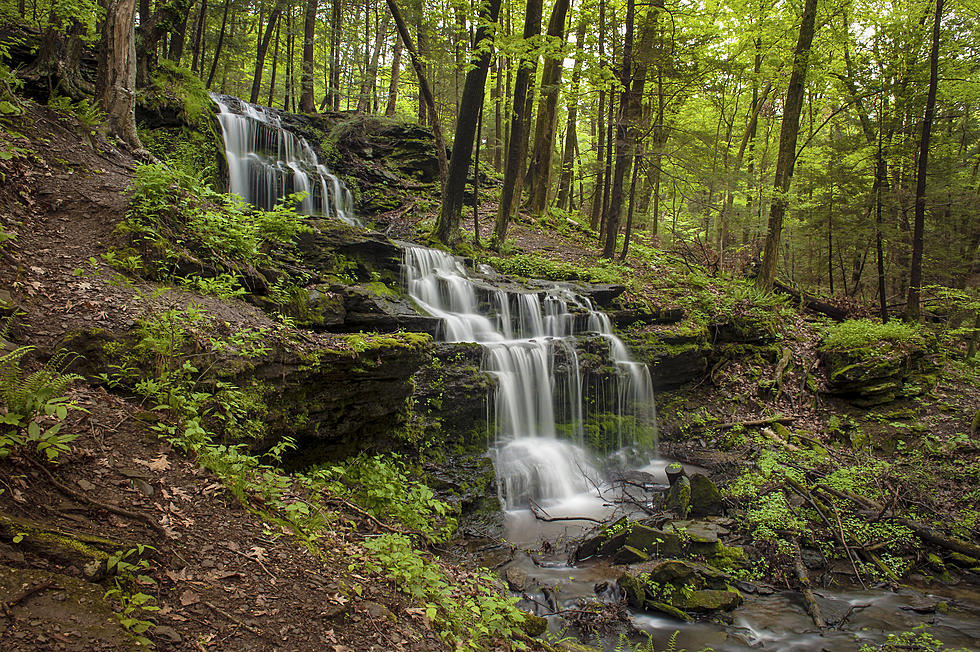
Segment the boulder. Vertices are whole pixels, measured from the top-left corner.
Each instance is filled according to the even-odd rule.
[[[742,595],[727,584],[729,579],[726,574],[711,566],[682,560],[672,559],[646,562],[631,567],[619,577],[618,583],[630,605],[635,608],[661,612],[685,620],[689,620],[688,610],[701,613],[733,609],[742,603]]]
[[[686,611],[705,612],[734,609],[742,604],[743,598],[739,591],[732,589],[719,590],[715,589],[701,589],[685,594],[681,594],[673,598],[672,603],[675,607]]]
[[[666,499],[666,508],[683,517],[687,515],[689,509],[691,498],[691,482],[687,477],[681,476],[675,482],[668,492]]]
[[[708,515],[720,515],[724,507],[722,495],[712,480],[703,474],[695,473],[690,478],[691,491],[690,508],[691,515],[699,516]]]

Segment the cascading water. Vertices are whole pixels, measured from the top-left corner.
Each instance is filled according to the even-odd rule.
[[[270,211],[280,199],[290,194],[301,192],[306,193],[299,210],[304,214],[338,218],[350,224],[360,223],[354,215],[352,197],[346,186],[321,163],[306,140],[283,128],[280,116],[271,109],[250,104],[233,97],[211,94],[212,99],[219,107],[218,119],[221,125],[229,174],[229,191],[240,196],[251,205]]]
[[[456,258],[444,252],[420,247],[406,247],[404,264],[408,291],[422,309],[442,319],[443,340],[479,342],[485,349],[483,368],[498,380],[494,400],[494,451],[500,497],[507,509],[524,508],[530,500],[566,499],[589,491],[598,484],[598,475],[583,448],[583,380],[574,337],[596,332],[608,341],[610,357],[616,363],[617,424],[628,420],[655,428],[655,413],[651,379],[646,365],[631,360],[624,344],[613,334],[608,316],[594,309],[590,301],[558,286],[543,294],[480,287],[487,293],[489,308],[481,311],[476,284]],[[620,447],[634,434],[620,429],[618,433]],[[558,437],[559,423],[570,435],[566,440]]]

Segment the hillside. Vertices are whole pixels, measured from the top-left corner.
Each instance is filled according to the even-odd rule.
[[[388,238],[425,243],[434,221],[431,179],[349,154],[347,181],[359,190],[358,208],[376,222],[374,231],[282,210],[243,212],[176,162],[141,165],[69,114],[31,103],[25,115],[5,121],[0,162],[3,177],[0,250],[5,322],[2,384],[5,400],[0,526],[4,649],[281,649],[379,650],[556,648],[579,649],[599,632],[613,646],[620,631],[642,646],[623,605],[678,616],[654,637],[662,647],[676,627],[696,645],[709,645],[683,622],[731,619],[722,610],[632,594],[620,602],[585,600],[579,610],[546,604],[555,586],[518,586],[513,569],[528,547],[504,542],[487,442],[487,397],[493,388],[474,344],[438,342],[436,320],[415,310],[402,285],[402,245]],[[692,250],[662,251],[655,240],[636,234],[626,261],[597,260],[593,234],[576,214],[559,211],[542,220],[520,219],[499,253],[465,240],[458,250],[476,267],[489,263],[499,285],[531,294],[564,282],[603,308],[636,359],[649,366],[658,407],[660,456],[700,468],[721,491],[709,517],[720,520],[699,549],[688,538],[676,556],[726,573],[725,588],[750,603],[782,589],[840,591],[867,587],[939,596],[917,606],[920,619],[875,625],[870,644],[931,618],[950,646],[975,645],[978,609],[978,373],[963,337],[945,324],[838,322],[794,305],[785,295],[758,292],[748,279],[704,267]],[[613,452],[613,409],[598,407],[583,418],[588,445],[599,455]],[[586,383],[605,380],[616,371],[599,337],[577,352]],[[689,510],[652,491],[648,508],[663,527],[683,521]],[[540,560],[564,560],[582,550],[579,540],[544,540],[533,554]],[[836,630],[861,627],[858,613],[826,614]],[[568,615],[540,640],[544,621],[527,610]],[[495,210],[492,190],[480,210],[484,242]],[[406,129],[385,137],[407,139],[416,156],[425,135]],[[397,206],[378,205],[387,183],[399,186]],[[815,603],[812,594],[795,605],[800,614]],[[721,643],[741,644],[734,628]],[[500,568],[503,580],[476,568]],[[504,589],[523,599],[515,608]]]

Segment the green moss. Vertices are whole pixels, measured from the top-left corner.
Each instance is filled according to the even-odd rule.
[[[884,342],[899,345],[912,345],[923,341],[921,326],[897,320],[892,320],[887,323],[883,324],[867,319],[858,320],[848,320],[835,325],[827,330],[821,348],[825,350],[851,351],[868,347]]]

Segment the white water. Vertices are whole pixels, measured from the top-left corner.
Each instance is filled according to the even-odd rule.
[[[265,107],[256,106],[231,97],[211,94],[212,99],[219,107],[218,119],[221,125],[229,174],[229,191],[242,197],[248,204],[270,211],[282,197],[302,191],[307,194],[300,206],[300,211],[305,214],[337,218],[351,224],[360,223],[354,214],[352,197],[345,185],[322,164],[306,140],[283,128],[281,119],[277,113]]]
[[[593,491],[600,478],[584,448],[583,420],[586,416],[582,375],[575,346],[575,336],[597,333],[608,342],[610,356],[619,372],[614,377],[618,417],[634,416],[634,424],[655,428],[655,413],[651,379],[646,365],[631,360],[624,344],[612,332],[608,316],[593,309],[590,301],[558,286],[542,294],[484,288],[490,304],[479,306],[477,285],[457,259],[445,252],[419,247],[406,247],[404,266],[408,291],[422,309],[442,319],[442,338],[448,341],[476,341],[484,346],[483,368],[498,380],[494,398],[494,453],[499,495],[507,510],[526,508],[530,501],[550,503]],[[629,419],[618,418],[617,445],[631,444],[635,429],[620,425]],[[567,439],[558,438],[560,424],[569,434]]]

